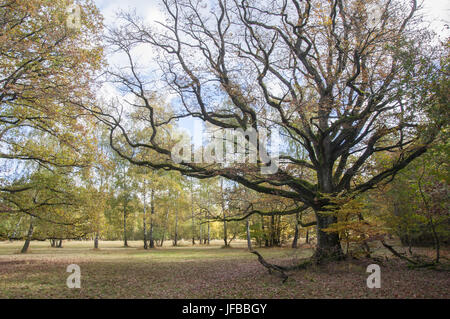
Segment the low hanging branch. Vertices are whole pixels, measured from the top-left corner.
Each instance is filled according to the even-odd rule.
[[[288,210],[277,210],[268,212],[262,211],[256,209],[250,210],[253,206],[249,204],[248,208],[243,211],[243,215],[239,217],[229,217],[225,218],[218,216],[211,216],[210,220],[215,221],[217,220],[222,221],[242,221],[255,214],[262,216],[277,216],[292,215],[304,211],[310,207],[307,205],[303,205],[294,209]],[[318,224],[314,221],[309,223],[302,223],[300,220],[299,223],[302,227],[307,227],[312,226]]]
[[[381,240],[381,242],[385,248],[386,248],[397,257],[403,260],[405,260],[409,262],[412,266],[412,267],[417,268],[433,267],[437,266],[436,263],[437,262],[420,262],[420,260],[416,261],[411,259],[396,251],[393,247],[394,246],[389,245],[383,240]]]
[[[417,262],[401,254],[394,249],[393,246],[389,245],[383,240],[381,240],[382,245],[386,248],[394,255],[399,258],[403,260],[405,260],[411,263],[412,264],[417,265]]]
[[[55,240],[80,240],[84,238],[89,234],[87,233],[83,233],[78,236],[74,236],[56,237],[52,236],[48,237],[38,237],[32,236],[32,240],[38,241]],[[7,238],[11,240],[23,240],[27,239],[27,236],[18,236],[10,237],[9,238],[7,234],[0,233],[0,239],[3,239]]]

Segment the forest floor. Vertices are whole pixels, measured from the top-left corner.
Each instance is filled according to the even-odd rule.
[[[64,242],[63,248],[51,248],[48,242],[32,242],[28,254],[18,254],[23,242],[0,242],[0,298],[446,298],[450,298],[450,272],[427,269],[410,269],[387,252],[388,260],[381,263],[381,289],[369,289],[365,283],[369,275],[366,271],[367,266],[375,261],[368,260],[344,261],[289,273],[289,278],[284,285],[279,277],[268,274],[267,270],[257,261],[256,257],[245,249],[245,242],[232,242],[233,248],[221,248],[221,241],[216,241],[209,246],[201,246],[166,247],[149,250],[143,250],[141,242],[130,242],[130,248],[123,248],[121,242],[100,242],[100,249],[94,251],[92,242]],[[268,261],[285,265],[292,264],[311,255],[313,250],[304,246],[297,249],[285,248],[263,248],[257,249]],[[80,266],[81,274],[81,289],[69,289],[66,284],[67,277],[71,274],[65,271],[69,264],[76,264]],[[450,249],[442,251],[444,259],[450,257]],[[416,249],[424,253],[433,254],[431,249]]]

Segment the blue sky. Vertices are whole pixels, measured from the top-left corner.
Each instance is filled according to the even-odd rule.
[[[97,6],[104,17],[106,25],[114,25],[116,20],[115,16],[117,11],[122,10],[129,10],[136,9],[136,12],[144,18],[149,23],[156,21],[163,21],[162,8],[160,0],[94,0]],[[437,34],[443,38],[450,35],[450,29],[444,25],[450,25],[450,1],[446,0],[423,0],[425,18]],[[196,119],[197,123],[191,118],[180,120],[180,126],[185,129],[191,132],[192,137],[194,132],[194,127],[202,127],[201,121]],[[152,54],[149,48],[140,48],[139,55],[143,58],[139,60],[151,60]],[[110,62],[116,64],[121,59],[110,58]],[[194,139],[194,144],[202,143]]]

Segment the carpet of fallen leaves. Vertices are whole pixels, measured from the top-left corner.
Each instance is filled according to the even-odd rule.
[[[0,298],[450,298],[450,273],[446,271],[438,271],[430,269],[408,269],[404,263],[392,258],[381,263],[381,289],[367,289],[366,281],[368,274],[365,268],[374,261],[368,260],[344,261],[313,268],[291,272],[288,280],[284,285],[279,278],[268,273],[246,249],[238,245],[234,248],[222,249],[219,244],[208,247],[168,247],[146,250],[139,248],[140,242],[132,242],[131,248],[120,248],[120,243],[101,243],[101,249],[93,250],[91,243],[67,242],[64,248],[50,248],[48,242],[32,243],[30,252],[24,255],[18,253],[21,243],[0,242]],[[271,248],[273,249],[258,249],[268,261],[275,263],[290,265],[300,258],[308,257],[311,253],[310,249]],[[65,271],[68,264],[78,264],[81,269],[81,289],[69,289],[66,284],[66,279],[70,274]]]

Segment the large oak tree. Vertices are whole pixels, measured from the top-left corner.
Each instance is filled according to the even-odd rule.
[[[430,84],[439,76],[437,58],[442,50],[420,23],[420,10],[416,1],[306,0],[255,1],[251,0],[219,0],[215,5],[199,0],[162,0],[166,15],[164,21],[151,26],[133,12],[122,13],[119,25],[111,29],[108,38],[109,44],[124,55],[129,65],[110,69],[108,78],[120,89],[134,96],[137,102],[130,103],[115,101],[112,107],[101,106],[92,111],[110,128],[110,144],[119,154],[135,164],[161,169],[177,170],[187,175],[199,178],[221,176],[262,193],[280,196],[292,201],[292,207],[286,211],[258,212],[268,214],[295,214],[308,207],[315,211],[318,239],[316,257],[339,257],[342,253],[338,234],[322,231],[337,221],[330,198],[339,193],[354,196],[394,177],[396,173],[426,151],[435,138],[442,124],[437,117],[430,117],[430,111],[437,106]],[[165,127],[182,118],[198,118],[219,128],[269,130],[278,129],[282,136],[282,149],[276,174],[262,174],[260,168],[268,163],[201,164],[186,160],[176,164],[171,157],[171,148],[177,140],[167,143]],[[176,96],[172,114],[160,117],[153,97],[161,82]],[[390,152],[395,157],[391,165],[375,173],[370,169],[375,155],[381,152]],[[150,67],[141,64],[134,48],[142,45],[150,47],[156,63]],[[135,108],[142,115],[130,125],[123,111],[130,107]],[[150,130],[147,136],[135,134],[137,125],[145,126]]]

